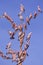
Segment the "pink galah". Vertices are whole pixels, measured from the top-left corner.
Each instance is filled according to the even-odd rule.
[[[18,58],[19,58],[21,57],[22,53],[22,49],[20,47],[20,51],[18,53]],[[18,59],[18,60],[19,60],[19,59]]]
[[[13,23],[12,24],[12,28],[16,31],[14,32],[18,31],[18,27],[17,24]]]
[[[27,24],[23,24],[25,30],[27,30]]]
[[[22,54],[20,58],[21,62],[23,62],[25,60],[26,56],[26,51],[24,51],[26,50],[22,51]]]
[[[17,56],[15,52],[13,55],[12,53],[12,62],[16,61]]]
[[[30,21],[32,18],[32,13],[30,13],[29,18]]]
[[[30,39],[24,46],[24,50],[27,50],[30,44]]]
[[[24,38],[20,39],[20,49],[22,47],[23,43],[23,39]]]
[[[33,32],[30,32],[27,37],[26,40],[29,41],[31,37],[32,33]]]
[[[27,50],[21,50],[19,53],[19,55],[17,59],[18,61],[18,65],[24,61],[26,57],[26,55],[28,55],[26,51]]]
[[[21,21],[24,21],[24,19],[22,15],[20,15],[19,18]]]
[[[21,12],[25,12],[25,9],[23,4],[20,4],[20,10]]]
[[[9,31],[10,39],[14,39],[15,32]]]
[[[20,58],[17,58],[17,65],[22,65],[22,62]]]
[[[17,25],[15,28],[15,32],[17,32],[19,30]]]
[[[14,22],[12,18],[8,15],[7,14],[5,11],[3,14],[3,18],[4,16],[8,21],[9,19],[9,22],[13,23]]]
[[[0,49],[0,56],[3,57],[4,55],[2,51]]]
[[[21,36],[20,35],[18,39],[20,42],[20,50],[23,44],[24,36],[24,34],[22,37],[22,33]]]
[[[14,23],[12,23],[12,27],[14,30],[16,26],[17,27],[18,26]]]
[[[25,32],[23,32],[21,36],[20,35],[19,40],[23,38],[24,38],[25,34]]]
[[[22,31],[21,30],[18,34],[18,38],[19,37],[22,35]]]
[[[26,56],[29,56],[26,51],[27,50],[23,50],[22,53],[22,54],[20,58],[20,63],[19,64],[23,62],[26,58]]]
[[[38,12],[41,12],[42,14],[42,11],[39,5],[36,7],[38,8]]]
[[[23,30],[23,26],[21,25],[22,24],[18,25],[18,30],[22,31]]]
[[[6,49],[12,48],[11,47],[11,42],[10,42],[6,45]]]
[[[28,55],[26,51],[27,50],[20,50],[19,54],[18,55],[17,61],[18,65],[24,61],[26,57],[26,55]]]
[[[22,61],[19,59],[17,63],[17,65],[22,65]]]
[[[37,16],[37,12],[35,10],[34,15],[34,20]]]
[[[26,22],[30,25],[30,21],[28,15],[26,18]]]

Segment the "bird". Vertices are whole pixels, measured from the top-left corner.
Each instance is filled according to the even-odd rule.
[[[20,58],[17,58],[18,62],[17,60],[17,65],[22,65],[22,62]]]
[[[10,39],[14,39],[15,32],[9,31],[8,32],[10,36]]]
[[[24,50],[27,50],[30,44],[30,39],[24,46]]]
[[[18,27],[16,23],[12,23],[12,28],[16,31],[14,32],[18,31]]]
[[[23,49],[22,54],[20,58],[21,62],[23,62],[26,58],[26,51],[24,50]]]
[[[30,25],[30,21],[28,15],[26,18],[26,22]]]
[[[20,33],[22,34],[18,37],[18,39],[20,42],[20,50],[22,47],[24,38],[24,34]]]
[[[2,51],[0,49],[0,56],[3,57],[4,55]]]
[[[16,57],[17,57],[16,53],[13,53],[12,56],[12,62],[16,61]]]
[[[29,41],[31,37],[32,33],[31,31],[26,38],[27,41]]]
[[[23,24],[25,30],[27,30],[27,24],[25,24],[27,23]]]
[[[21,61],[19,64],[16,65],[22,65]]]
[[[15,28],[15,32],[17,32],[19,30],[17,25]]]
[[[27,55],[28,57],[28,52],[27,54],[26,50],[20,50],[19,53],[17,60],[17,64],[18,63],[17,65],[18,65],[23,62],[25,59]]]
[[[37,12],[35,10],[34,15],[34,20],[37,16]]]
[[[20,4],[20,10],[22,13],[25,12],[25,9],[23,4]]]
[[[19,37],[21,36],[23,32],[21,30],[18,34],[18,38]]]
[[[20,35],[19,40],[23,38],[24,38],[25,34],[25,32],[22,32],[21,37]]]
[[[17,65],[21,64],[23,62],[21,57],[22,57],[23,52],[24,51],[20,50],[18,56],[17,60],[16,58],[17,62]]]
[[[24,21],[24,19],[22,15],[20,15],[19,18],[21,21]]]
[[[9,22],[13,23],[14,22],[12,18],[8,15],[7,14],[5,11],[3,14],[3,18],[4,16],[8,21],[9,19]]]
[[[20,58],[15,59],[17,60],[17,65],[22,65],[22,62]]]
[[[23,30],[23,26],[21,25],[22,24],[18,25],[18,30],[22,31]]]
[[[17,24],[16,23],[12,23],[12,27],[14,30],[16,26],[17,28]]]
[[[29,18],[30,21],[32,18],[32,13],[30,13]]]
[[[6,49],[12,48],[11,47],[11,42],[10,42],[6,45]]]
[[[18,59],[19,61],[22,54],[22,49],[20,47],[20,51],[18,53]]]
[[[9,49],[7,53],[5,54],[9,55],[7,54],[11,54],[12,58],[12,62],[16,61],[16,58],[17,52],[13,51],[15,50]]]
[[[39,5],[37,6],[38,12],[42,13],[42,11]]]
[[[22,47],[23,43],[23,39],[24,38],[20,39],[20,49]]]

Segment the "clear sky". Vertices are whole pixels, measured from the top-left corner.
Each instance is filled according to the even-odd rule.
[[[30,22],[30,26],[28,26],[28,31],[25,33],[32,32],[31,43],[29,49],[28,48],[29,57],[27,57],[23,64],[24,65],[43,65],[43,13],[40,13],[37,17],[36,19],[32,19]],[[0,15],[4,14],[2,13],[6,11],[8,14],[8,15],[12,17],[14,21],[18,24],[20,23],[20,21],[17,15],[18,15],[19,9],[20,4],[22,3],[24,5],[25,9],[26,10],[24,14],[24,19],[27,15],[28,17],[30,13],[34,14],[35,9],[38,13],[37,8],[37,7],[39,4],[41,8],[43,11],[43,0],[0,0]],[[18,49],[19,48],[19,44],[18,41],[14,41],[16,40],[12,41],[9,39],[8,30],[13,30],[10,23],[7,21],[9,20],[7,20],[3,18],[4,19],[0,19],[0,49],[4,52],[2,53],[6,53],[6,49],[5,48],[7,43],[10,41],[12,42],[12,46],[14,49]],[[15,61],[13,64],[11,61],[12,60],[3,60],[0,56],[0,65],[6,65],[4,64],[9,65],[16,65]],[[17,37],[17,36],[18,35],[14,36]]]

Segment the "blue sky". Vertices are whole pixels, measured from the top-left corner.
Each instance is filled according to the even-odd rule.
[[[29,57],[27,57],[23,64],[23,65],[27,65],[25,64],[30,65],[43,65],[43,13],[40,13],[37,17],[36,19],[32,19],[30,22],[30,26],[28,26],[28,29],[26,33],[31,32],[32,32],[31,43],[29,49],[28,48]],[[25,9],[26,10],[24,16],[23,14],[24,18],[27,16],[29,16],[30,13],[34,14],[35,9],[38,13],[37,8],[37,7],[39,4],[41,8],[43,11],[43,0],[0,0],[0,15],[4,14],[2,13],[6,11],[8,14],[8,15],[12,17],[14,21],[18,24],[20,23],[20,21],[17,15],[18,15],[19,9],[20,4],[22,3],[24,5]],[[4,19],[0,19],[0,49],[4,52],[2,53],[6,53],[6,49],[5,48],[7,43],[10,41],[12,42],[12,46],[14,49],[18,49],[19,48],[19,44],[18,40],[17,42],[15,38],[14,42],[12,39],[12,41],[9,39],[8,30],[13,30],[10,23],[7,21],[9,20],[7,20],[3,18]],[[9,65],[16,65],[15,61],[13,64],[11,61],[12,60],[3,60],[0,56],[0,65],[6,65],[4,64]],[[17,37],[17,36],[18,35],[14,36]],[[17,48],[17,46],[18,46],[18,47]]]

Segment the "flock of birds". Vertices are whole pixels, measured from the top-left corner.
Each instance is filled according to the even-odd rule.
[[[8,32],[10,36],[11,41],[13,39],[15,39],[14,35],[15,35],[17,31],[19,31],[18,36],[18,40],[20,43],[20,51],[15,51],[11,48],[11,44],[13,43],[9,42],[6,46],[6,50],[7,49],[6,55],[5,56],[1,50],[0,51],[0,56],[4,59],[12,59],[12,62],[15,62],[13,61],[17,62],[17,65],[22,65],[22,62],[25,60],[26,56],[30,56],[29,55],[27,52],[27,50],[30,44],[30,40],[32,33],[32,32],[29,33],[26,38],[26,44],[24,46],[24,50],[22,50],[22,46],[24,41],[25,35],[25,33],[26,35],[25,30],[27,30],[27,24],[30,25],[30,20],[33,18],[35,19],[37,17],[38,13],[35,11],[33,16],[32,17],[32,13],[30,13],[29,18],[27,15],[26,19],[26,23],[17,25],[14,21],[10,16],[9,17],[5,11],[1,17],[0,15],[0,18],[5,18],[11,23],[12,27],[14,30],[14,32],[10,31],[8,31]],[[22,3],[20,6],[20,13],[19,11],[18,16],[21,21],[24,21],[24,19],[22,15],[25,11],[24,5]],[[43,12],[40,7],[39,5],[38,5],[37,9],[39,13],[43,13]],[[8,54],[12,56],[13,57],[9,57]],[[24,29],[24,30],[23,31],[23,29]]]

